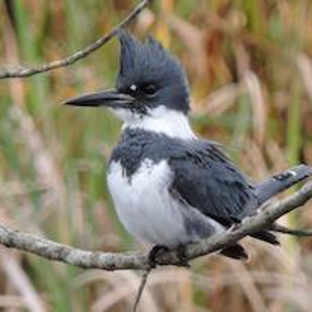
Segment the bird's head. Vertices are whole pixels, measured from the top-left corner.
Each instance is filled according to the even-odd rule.
[[[181,116],[186,117],[189,111],[189,86],[184,72],[180,64],[177,59],[168,53],[159,42],[149,36],[144,42],[140,42],[126,31],[120,31],[118,36],[120,43],[120,65],[119,72],[115,89],[86,95],[68,100],[66,104],[70,105],[85,106],[103,106],[107,107],[112,111],[123,121],[128,125],[139,124],[147,120],[160,120],[169,116]]]

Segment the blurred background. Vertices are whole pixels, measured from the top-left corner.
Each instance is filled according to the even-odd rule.
[[[231,158],[256,181],[300,162],[312,163],[312,2],[308,0],[213,0],[159,0],[141,14],[130,29],[140,38],[153,34],[180,59],[186,69],[192,92],[192,125],[200,135],[222,142]],[[118,44],[116,38],[102,48],[72,66],[25,79],[0,80],[0,223],[61,242],[90,250],[119,251],[145,249],[128,235],[119,223],[106,188],[105,169],[112,147],[118,139],[121,124],[103,110],[63,107],[60,103],[70,97],[113,86],[118,70]],[[244,263],[213,255],[194,260],[190,270],[167,267],[152,272],[141,302],[141,311],[231,311],[312,311],[312,240],[281,237],[282,247],[275,248],[264,243],[244,239],[243,243],[251,255],[251,261]],[[0,67],[22,64],[35,65],[63,57],[85,46],[107,32],[122,19],[137,2],[128,0],[51,1],[45,0],[1,0],[0,5]],[[122,271],[112,273],[96,270],[82,270],[67,265],[51,262],[25,253],[10,251],[0,246],[0,311],[94,311],[127,311],[131,307],[140,279],[140,272]],[[279,221],[292,226],[312,228],[312,203]]]

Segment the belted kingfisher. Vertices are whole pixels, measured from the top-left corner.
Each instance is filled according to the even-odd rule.
[[[105,106],[124,122],[118,145],[114,148],[109,162],[107,174],[108,186],[119,217],[126,229],[138,239],[169,248],[173,248],[208,237],[221,232],[256,212],[259,207],[273,196],[312,174],[312,167],[303,164],[271,177],[259,184],[252,183],[222,152],[218,143],[200,138],[192,131],[188,119],[188,114],[190,110],[189,87],[186,76],[179,62],[157,41],[150,36],[142,43],[126,31],[120,31],[118,36],[121,48],[120,55],[120,67],[116,87],[112,90],[91,94],[68,100],[65,104],[81,106]],[[222,254],[236,259],[246,258],[247,254],[241,244],[237,243],[222,250]],[[274,234],[268,229],[250,235],[253,237],[274,244],[279,244]]]

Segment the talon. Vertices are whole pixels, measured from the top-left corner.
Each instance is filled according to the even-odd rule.
[[[240,225],[240,223],[235,223],[229,227],[228,230],[230,231],[234,231],[238,229]]]
[[[188,261],[188,259],[186,255],[186,252],[185,245],[179,245],[177,248],[177,254],[179,259],[179,263],[176,265],[188,268],[192,267],[191,266]]]
[[[169,248],[165,246],[161,245],[156,245],[154,246],[153,246],[148,255],[148,258],[149,264],[151,268],[155,268],[156,267],[158,263],[157,264],[157,259],[159,256],[161,254],[169,251]]]

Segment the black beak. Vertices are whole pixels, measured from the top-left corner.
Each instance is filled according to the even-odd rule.
[[[125,94],[119,92],[115,90],[110,90],[92,94],[87,94],[80,97],[70,99],[64,103],[65,105],[82,106],[90,107],[97,106],[104,106],[114,108],[119,108],[126,107],[134,103],[134,99],[132,96]]]

